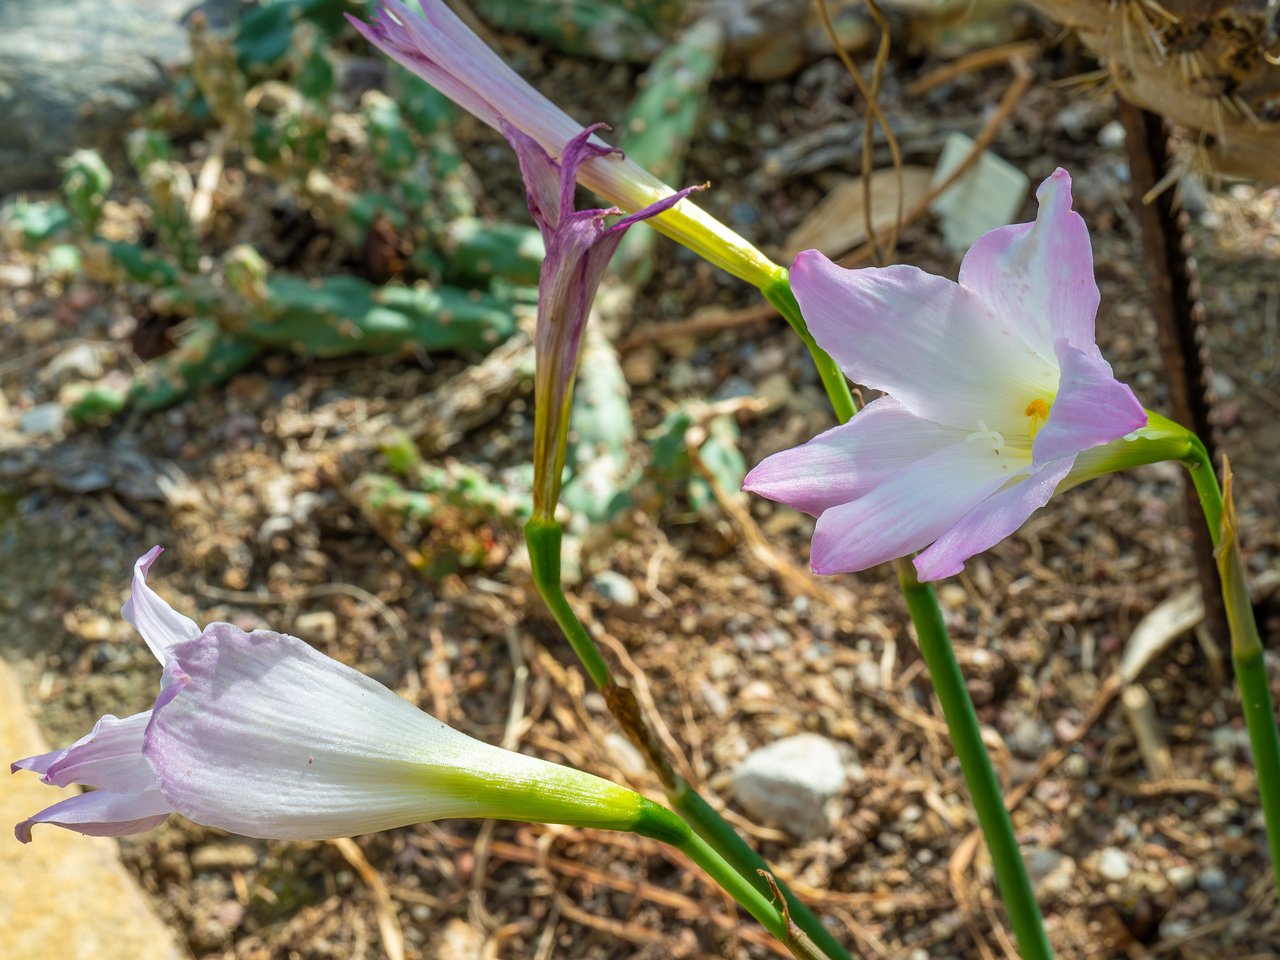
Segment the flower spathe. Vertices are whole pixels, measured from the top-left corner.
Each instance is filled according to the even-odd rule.
[[[814,338],[852,381],[886,392],[849,421],[800,446],[769,457],[748,474],[744,488],[818,516],[810,561],[817,573],[851,572],[923,549],[914,562],[922,581],[958,574],[966,560],[1014,532],[1070,475],[1078,455],[1143,428],[1148,417],[1129,387],[1117,381],[1094,341],[1094,320],[1099,301],[1087,228],[1071,207],[1070,176],[1059,168],[1036,191],[1040,206],[1035,223],[1008,226],[986,233],[965,255],[957,284],[907,265],[846,271],[814,250],[798,255],[790,282]]]
[[[347,18],[370,43],[497,131],[505,122],[536,142],[551,157],[565,163],[566,146],[585,128],[532,87],[482,41],[440,0],[420,0],[420,15],[398,0],[376,0],[376,10],[369,23],[347,14]],[[743,238],[690,203],[673,201],[671,207],[655,218],[652,226],[734,275],[760,287],[780,279],[783,271]],[[593,146],[606,148],[584,157],[576,176],[583,185],[627,212],[636,212],[673,196],[677,192],[630,159],[592,137]]]
[[[685,188],[607,226],[606,219],[622,212],[616,208],[574,211],[577,172],[584,161],[621,151],[592,142],[592,135],[603,123],[582,130],[565,145],[561,162],[553,160],[536,140],[502,120],[500,128],[517,154],[526,188],[529,209],[543,236],[546,253],[540,272],[535,340],[536,368],[535,396],[534,515],[550,519],[558,498],[564,462],[572,389],[583,333],[593,299],[611,259],[627,229],[635,223],[654,216],[673,206],[696,188]]]
[[[203,629],[174,611],[146,583],[147,572],[162,549],[157,547],[136,562],[131,598],[122,611],[164,665],[161,691],[151,710],[123,719],[104,716],[90,734],[65,749],[15,762],[10,769],[29,769],[54,786],[82,783],[98,789],[66,799],[17,824],[15,834],[29,843],[33,824],[52,823],[89,835],[118,836],[154,828],[176,810],[194,821],[252,837],[286,839],[332,839],[445,817],[497,817],[633,830],[652,805],[631,791],[591,775],[477,741],[432,718],[373,679],[322,654],[295,637],[263,630],[246,633],[228,623],[214,623]]]

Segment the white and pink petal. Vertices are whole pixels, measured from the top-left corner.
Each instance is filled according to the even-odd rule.
[[[1034,463],[1048,463],[1118,439],[1146,425],[1148,415],[1129,386],[1115,379],[1112,369],[1105,359],[1077,349],[1061,338],[1056,345],[1060,371],[1059,388],[1047,420],[1035,436],[1032,449]]]
[[[162,664],[167,662],[168,650],[175,644],[200,637],[201,630],[191,619],[176,612],[147,585],[146,578],[151,566],[164,550],[157,545],[135,563],[130,599],[122,606],[122,617],[137,629],[155,656]]]
[[[1023,477],[980,501],[942,533],[934,543],[916,557],[914,563],[921,581],[932,581],[957,574],[962,570],[967,559],[993,546],[1017,530],[1036,509],[1045,505],[1053,494],[1058,484],[1070,471],[1074,458],[1070,456],[1038,467],[1033,465]]]
[[[789,279],[811,334],[851,380],[887,392],[915,416],[972,431],[981,418],[994,430],[1016,429],[1029,398],[1054,392],[1058,376],[1050,340],[1041,351],[1030,349],[1010,319],[994,314],[985,302],[956,283],[907,265],[850,270],[840,267],[815,250],[799,254]]]
[[[142,754],[143,742],[151,710],[122,719],[107,715],[99,719],[90,733],[56,755],[40,770],[43,782],[60,787],[76,783],[124,794],[138,794],[157,787],[154,774]],[[36,770],[36,766],[24,766],[25,760],[13,766]]]
[[[166,672],[164,690],[154,709],[144,749],[163,792],[176,809],[195,821],[251,836],[287,839],[322,839],[349,836],[442,817],[515,817],[616,826],[635,795],[598,778],[476,741],[434,719],[376,681],[321,654],[299,639],[263,630],[247,634],[228,624],[215,622],[200,641],[180,647]]]
[[[947,447],[892,474],[861,498],[826,509],[817,521],[811,549],[811,566],[817,574],[831,574],[861,570],[923,549],[1004,484],[1024,472],[1026,468],[1013,468],[984,444],[961,442]]]
[[[23,843],[30,843],[32,826],[47,822],[85,835],[118,837],[150,830],[164,822],[174,810],[157,789],[140,794],[118,794],[103,789],[70,797],[17,824],[14,835]]]
[[[1094,277],[1092,252],[1086,224],[1072,209],[1071,182],[1068,172],[1059,168],[1036,190],[1040,206],[1034,223],[1000,227],[979,238],[966,254],[959,274],[959,284],[982,298],[997,315],[1016,318],[1030,345],[1040,350],[1065,337],[1075,348],[1096,354],[1094,323],[1100,296]]]
[[[858,498],[897,471],[948,446],[964,440],[967,432],[916,417],[893,398],[884,395],[868,404],[849,422],[836,426],[801,445],[771,455],[749,472],[743,484],[743,489],[816,516],[830,508]]]

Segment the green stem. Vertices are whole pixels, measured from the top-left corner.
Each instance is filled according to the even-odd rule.
[[[691,829],[686,822],[662,806],[646,800],[642,804],[639,818],[632,828],[635,833],[662,841],[679,849],[701,868],[800,960],[823,960],[824,954],[794,922],[788,913],[777,906],[771,890],[762,891],[715,850],[712,845]]]
[[[667,797],[675,808],[700,836],[722,855],[737,872],[751,881],[762,895],[771,893],[766,880],[759,874],[759,870],[771,870],[768,864],[687,782],[681,780],[678,789]],[[811,911],[781,880],[776,880],[778,887],[786,902],[792,921],[806,933],[825,956],[833,960],[850,960],[849,953]]]
[[[1232,640],[1232,659],[1240,689],[1242,708],[1248,731],[1273,867],[1280,880],[1280,735],[1271,698],[1262,642],[1256,623],[1239,546],[1230,468],[1224,457],[1224,490],[1220,490],[1205,448],[1194,436],[1183,461],[1190,471],[1215,545],[1225,610]]]
[[[524,532],[529,551],[533,581],[536,588],[596,686],[603,689],[610,681],[609,668],[586,629],[573,612],[561,587],[561,552],[562,530],[555,521],[531,520],[525,525]]]
[[[1240,689],[1243,711],[1249,735],[1257,777],[1260,801],[1264,814],[1268,842],[1275,872],[1280,880],[1280,734],[1277,730],[1276,718],[1270,694],[1268,677],[1261,646],[1250,656],[1241,656],[1235,653],[1233,644],[1233,661]]]
[[[560,575],[561,528],[553,521],[532,519],[525,525],[525,538],[528,546],[534,583],[536,588],[597,687],[603,691],[612,689],[613,683],[608,666],[586,629],[571,609],[562,590]],[[748,884],[757,900],[773,895],[768,882],[756,872],[769,866],[746,842],[684,779],[668,769],[674,785],[668,789],[669,799],[688,820],[699,838],[698,843],[714,852],[719,861],[737,877],[736,884]],[[805,935],[805,941],[817,945],[818,953],[809,949],[805,956],[826,957],[830,960],[851,960],[848,953],[814,915],[779,879],[778,888],[786,900],[792,921]],[[721,884],[745,906],[750,907],[728,885]],[[679,818],[655,804],[674,820]],[[666,837],[646,834],[673,843]],[[679,821],[687,832],[689,826]],[[772,914],[780,922],[777,911]]]
[[[918,636],[920,648],[941,706],[992,860],[996,876],[1023,960],[1049,960],[1052,956],[1040,913],[1014,833],[1012,822],[981,734],[976,712],[966,687],[931,584],[920,584],[909,557],[897,560],[898,577]]]
[[[1215,547],[1219,545],[1221,538],[1221,525],[1223,510],[1223,498],[1217,482],[1214,469],[1203,443],[1193,434],[1188,431],[1186,439],[1187,449],[1181,460],[1187,468],[1200,501],[1205,518]]]
[[[644,800],[640,819],[632,828],[634,832],[672,845],[684,852],[777,938],[785,942],[787,935],[786,923],[781,913],[758,889],[735,870],[682,820],[675,814],[658,804]]]
[[[760,288],[765,297],[788,322],[809,349],[836,416],[841,423],[848,422],[857,411],[847,380],[830,356],[819,347],[807,327],[788,281],[786,271],[780,268],[781,276],[771,283]]]

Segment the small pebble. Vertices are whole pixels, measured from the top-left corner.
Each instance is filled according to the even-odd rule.
[[[1129,875],[1131,868],[1129,863],[1123,852],[1117,847],[1106,847],[1101,852],[1098,862],[1098,870],[1101,876],[1106,880],[1118,882],[1123,880]]]
[[[591,584],[600,595],[604,599],[615,605],[626,607],[635,607],[639,601],[639,591],[633,582],[627,577],[615,571],[607,570],[593,576]]]
[[[1047,726],[1029,717],[1022,717],[1016,723],[1013,730],[1006,739],[1010,749],[1015,755],[1032,760],[1037,759],[1052,746],[1054,739],[1052,732]]]
[[[1224,872],[1220,867],[1210,866],[1201,870],[1198,879],[1198,884],[1201,889],[1207,892],[1211,892],[1223,889],[1226,885],[1226,877]]]
[[[318,611],[300,615],[294,619],[294,628],[296,635],[302,639],[314,644],[329,644],[335,642],[337,637],[337,622],[335,614],[330,611]]]
[[[1192,889],[1196,883],[1196,874],[1194,868],[1188,865],[1176,865],[1166,870],[1166,879],[1181,892],[1186,892]]]
[[[19,418],[19,430],[24,433],[41,435],[53,433],[59,430],[62,425],[64,413],[62,406],[55,402],[48,402],[36,406],[22,414]]]
[[[1214,778],[1222,782],[1231,782],[1235,779],[1236,771],[1236,764],[1231,758],[1223,756],[1213,760],[1210,766],[1210,771]]]

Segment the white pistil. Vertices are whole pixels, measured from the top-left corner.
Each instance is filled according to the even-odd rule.
[[[979,419],[978,424],[979,430],[966,436],[967,441],[984,440],[990,442],[995,453],[999,456],[1002,448],[1005,442],[1003,435],[997,431],[990,430],[983,419]]]

